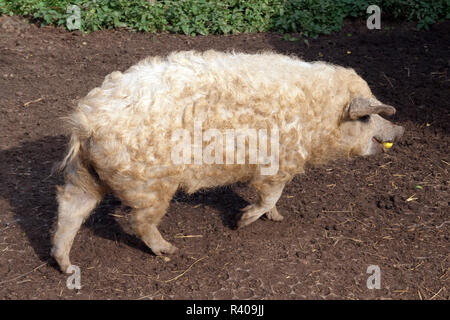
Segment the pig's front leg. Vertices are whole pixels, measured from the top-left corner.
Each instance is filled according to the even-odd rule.
[[[262,181],[257,183],[252,183],[258,193],[259,200],[256,204],[252,204],[243,209],[243,214],[240,219],[237,223],[237,227],[240,228],[250,224],[255,221],[263,215],[267,214],[268,218],[275,221],[279,221],[283,219],[283,218],[278,212],[275,206],[282,193],[283,189],[285,185],[285,182],[274,183],[270,181]]]

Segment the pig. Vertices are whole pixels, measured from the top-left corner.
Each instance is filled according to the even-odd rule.
[[[275,207],[284,187],[295,175],[303,173],[306,164],[319,164],[335,159],[356,156],[367,156],[388,151],[392,143],[402,136],[405,128],[393,124],[381,116],[392,116],[396,109],[379,101],[372,93],[368,85],[354,70],[324,62],[306,62],[294,57],[268,52],[252,54],[209,51],[204,52],[188,51],[175,52],[165,57],[148,57],[123,72],[115,71],[107,76],[101,86],[90,91],[78,104],[74,112],[66,119],[71,136],[66,156],[58,167],[64,173],[65,185],[57,187],[58,216],[52,241],[51,254],[65,273],[71,265],[69,254],[75,236],[83,222],[107,193],[112,193],[131,209],[131,224],[136,235],[157,255],[173,253],[178,249],[163,238],[157,227],[177,189],[190,194],[198,190],[246,181],[257,192],[258,200],[244,208],[237,222],[237,227],[247,226],[265,214],[269,220],[279,221],[284,218]]]

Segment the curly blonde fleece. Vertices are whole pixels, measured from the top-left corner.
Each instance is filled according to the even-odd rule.
[[[356,96],[373,97],[367,83],[356,74],[354,70],[321,62],[308,63],[296,58],[268,52],[254,54],[217,52],[210,50],[202,53],[193,51],[175,52],[164,58],[154,56],[144,59],[123,73],[116,71],[106,77],[101,87],[94,89],[80,101],[76,110],[69,118],[72,135],[70,150],[62,165],[65,169],[67,183],[83,191],[86,198],[89,193],[94,207],[106,191],[111,191],[127,204],[137,210],[134,220],[135,230],[155,252],[171,251],[159,234],[149,227],[157,224],[164,213],[173,194],[179,187],[190,193],[199,189],[228,184],[239,181],[249,181],[260,194],[259,208],[246,208],[256,216],[266,213],[275,220],[281,219],[274,206],[286,182],[294,175],[302,172],[306,163],[319,163],[338,156],[346,156],[353,147],[343,144],[338,127],[350,101]],[[201,121],[203,130],[213,128],[221,130],[241,128],[264,129],[271,130],[276,126],[279,131],[279,171],[273,176],[261,176],[259,164],[174,164],[170,158],[174,142],[170,139],[176,129],[185,129],[192,133],[195,121]],[[54,253],[61,265],[65,265],[62,256],[64,241],[55,236]],[[59,198],[69,200],[70,191],[59,190]],[[65,214],[60,208],[60,217]]]
[[[173,53],[166,58],[150,57],[141,61],[123,73],[114,72],[107,76],[101,87],[93,89],[79,104],[77,110],[71,117],[72,131],[82,143],[83,152],[95,168],[102,180],[119,195],[135,192],[135,183],[164,178],[167,183],[179,185],[189,192],[205,187],[210,187],[250,179],[258,172],[258,165],[173,165],[170,156],[172,147],[171,136],[174,130],[182,128],[193,131],[194,120],[201,121],[204,130],[211,128],[221,129],[238,128],[270,129],[276,126],[280,131],[280,165],[278,175],[285,177],[301,172],[306,162],[314,163],[323,162],[340,154],[346,155],[348,147],[338,144],[338,125],[349,102],[355,95],[372,97],[369,87],[353,70],[322,62],[308,63],[295,58],[267,52],[258,54],[184,51]]]

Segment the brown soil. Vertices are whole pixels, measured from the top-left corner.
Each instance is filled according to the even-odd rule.
[[[179,35],[131,33],[124,31],[105,31],[84,35],[50,27],[42,28],[25,24],[19,20],[3,17],[0,21],[0,164],[0,299],[222,299],[226,298],[253,299],[448,299],[449,259],[449,141],[449,114],[450,22],[437,25],[428,32],[419,32],[407,24],[389,24],[389,30],[369,31],[361,21],[349,22],[340,33],[308,41],[286,41],[278,34],[246,34],[231,36],[188,37]],[[124,70],[147,55],[164,55],[174,50],[205,49],[252,51],[267,49],[299,56],[307,60],[323,60],[355,68],[367,81],[381,100],[396,106],[399,111],[393,121],[406,127],[404,139],[390,153],[368,158],[357,158],[308,169],[306,174],[295,178],[286,188],[277,206],[286,219],[279,223],[262,219],[241,230],[234,230],[229,226],[233,215],[256,196],[242,184],[198,193],[192,196],[177,194],[159,230],[180,249],[180,254],[168,258],[155,257],[130,231],[127,212],[113,196],[108,197],[82,227],[74,243],[71,254],[72,263],[81,267],[81,290],[66,289],[66,275],[60,273],[49,254],[51,229],[56,213],[55,185],[63,183],[61,177],[49,176],[53,163],[62,158],[67,140],[60,118],[68,113],[76,101],[94,87],[100,85],[105,75],[115,70]],[[366,285],[368,265],[378,265],[381,270],[381,289],[369,290]]]

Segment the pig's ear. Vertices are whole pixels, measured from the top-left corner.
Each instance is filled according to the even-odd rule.
[[[357,97],[352,100],[349,104],[348,109],[348,119],[355,120],[368,115],[373,114],[379,114],[383,115],[388,116],[395,114],[396,110],[394,107],[382,103],[376,99],[372,98],[367,98]]]

